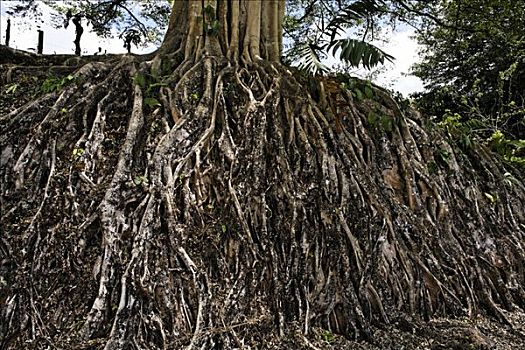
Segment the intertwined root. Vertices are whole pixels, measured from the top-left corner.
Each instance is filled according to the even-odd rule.
[[[2,246],[8,271],[1,330],[7,347],[31,339],[46,339],[52,343],[104,345],[106,349],[137,348],[240,348],[295,334],[304,346],[310,347],[314,326],[351,338],[373,337],[372,325],[389,324],[408,315],[419,317],[470,315],[486,311],[505,322],[505,310],[524,306],[524,219],[521,205],[525,192],[516,169],[507,169],[479,146],[463,153],[435,132],[429,132],[414,110],[403,111],[384,91],[375,88],[373,98],[358,102],[353,91],[321,87],[315,100],[295,77],[279,65],[261,64],[244,67],[206,57],[194,64],[185,63],[160,81],[140,80],[145,76],[156,78],[150,63],[124,59],[116,66],[100,63],[86,64],[74,74],[75,82],[57,93],[46,94],[1,119],[2,167]],[[71,331],[72,339],[59,335]]]

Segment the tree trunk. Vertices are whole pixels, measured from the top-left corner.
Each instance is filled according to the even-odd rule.
[[[175,1],[167,37],[153,61],[130,56],[80,65],[71,76],[61,75],[34,90],[46,78],[26,79],[24,68],[3,63],[2,83],[11,84],[17,77],[22,95],[12,100],[2,94],[0,128],[2,198],[0,348],[15,348],[194,349],[266,348],[271,349],[361,348],[360,340],[368,339],[371,348],[414,348],[431,340],[438,346],[453,348],[466,339],[476,347],[490,346],[490,334],[468,326],[455,338],[440,327],[438,317],[489,315],[498,322],[512,325],[516,312],[525,308],[525,232],[523,170],[504,163],[479,144],[463,150],[444,132],[409,108],[403,108],[385,91],[353,78],[308,78],[280,64],[282,1]],[[520,345],[520,334],[508,332],[507,344]],[[362,100],[356,89],[372,91]]]
[[[178,52],[183,53],[186,60],[198,60],[202,55],[223,56],[233,61],[256,62],[261,60],[280,61],[282,46],[282,21],[284,14],[284,0],[230,0],[226,1],[214,0],[197,1],[174,1],[168,29],[160,52]]]
[[[78,14],[72,17],[72,21],[75,26],[75,38],[74,42],[75,46],[75,55],[79,56],[81,55],[81,51],[80,40],[84,30],[81,23],[81,16]]]

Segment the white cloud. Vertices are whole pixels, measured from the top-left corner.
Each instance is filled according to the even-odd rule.
[[[419,61],[418,50],[419,52],[419,46],[413,37],[415,33],[413,29],[405,28],[391,34],[386,44],[377,43],[383,50],[396,58],[394,63],[390,63],[386,66],[387,71],[378,77],[377,82],[387,86],[404,94],[405,96],[413,92],[424,90],[422,81],[417,77],[410,75],[410,69],[413,64]]]
[[[371,71],[362,68],[354,70],[350,73],[365,78],[373,77],[370,80],[379,85],[400,92],[405,96],[415,92],[424,90],[422,81],[417,77],[410,74],[410,69],[413,64],[419,61],[418,50],[419,52],[419,46],[414,38],[414,29],[405,26],[399,28],[395,31],[386,32],[382,35],[384,40],[376,40],[371,43],[378,47],[390,55],[396,57],[393,62],[387,62],[383,65],[375,68]],[[329,59],[329,63],[333,64],[336,59]],[[349,37],[356,36],[349,32]]]

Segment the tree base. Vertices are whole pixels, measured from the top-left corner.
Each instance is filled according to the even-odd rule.
[[[403,334],[413,340],[431,339],[441,332],[418,334],[425,320],[487,315],[510,328],[525,306],[524,189],[522,171],[500,162],[481,145],[459,150],[437,127],[421,119],[413,109],[403,108],[382,89],[348,78],[319,80],[293,73],[278,64],[263,63],[243,66],[206,56],[197,62],[145,61],[126,55],[119,62],[90,62],[78,68],[72,75],[43,80],[52,86],[1,118],[2,235],[0,239],[2,258],[1,348],[40,347],[125,349],[142,348],[232,349],[237,348],[339,348],[363,339],[384,349],[381,334]],[[433,321],[421,329],[440,329],[439,321]],[[523,339],[523,331],[516,331],[514,340]]]

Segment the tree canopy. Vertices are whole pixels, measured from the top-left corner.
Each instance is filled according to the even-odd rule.
[[[507,158],[525,164],[523,157],[525,148],[525,2],[514,0],[470,0],[466,1],[448,1],[440,3],[437,9],[438,22],[425,19],[417,39],[423,47],[422,60],[414,69],[415,74],[425,81],[428,92],[419,97],[419,104],[427,115],[450,120],[454,119],[474,137],[486,139]]]

